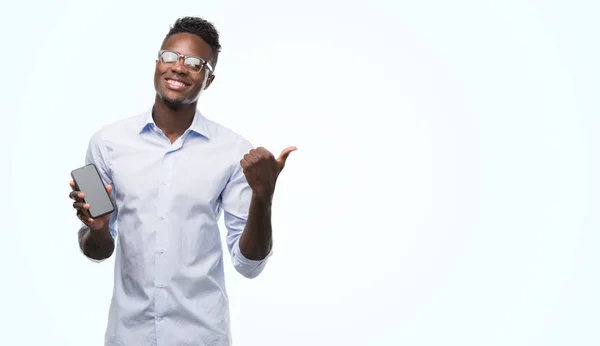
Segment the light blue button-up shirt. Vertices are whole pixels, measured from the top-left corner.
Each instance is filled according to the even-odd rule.
[[[197,110],[191,127],[172,144],[154,122],[150,111],[103,127],[91,137],[85,163],[95,163],[106,184],[112,184],[117,209],[110,219],[110,233],[116,238],[114,288],[105,338],[107,346],[176,346],[231,345],[229,304],[224,279],[223,249],[217,222],[222,212],[227,231],[226,242],[235,269],[245,277],[252,278],[260,274],[268,260],[256,261],[245,258],[239,250],[239,240],[246,222],[252,193],[240,166],[240,160],[253,147],[246,139],[225,127],[207,119]]]

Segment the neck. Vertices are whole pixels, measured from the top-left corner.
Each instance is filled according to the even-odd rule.
[[[152,113],[154,121],[167,137],[171,138],[173,137],[177,138],[183,134],[192,124],[196,110],[197,103],[195,102],[191,104],[186,104],[176,108],[172,108],[163,102],[157,94]]]

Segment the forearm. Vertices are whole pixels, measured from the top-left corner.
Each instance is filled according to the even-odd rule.
[[[248,218],[243,232],[240,238],[239,245],[240,250],[243,256],[251,260],[262,260],[271,252],[272,242],[271,207],[272,201],[272,195],[264,196],[253,194],[250,205]]]
[[[102,260],[110,257],[114,251],[115,245],[114,240],[107,226],[101,230],[96,231],[92,231],[88,228],[81,232],[79,236],[79,244],[82,251],[88,257],[97,260]]]

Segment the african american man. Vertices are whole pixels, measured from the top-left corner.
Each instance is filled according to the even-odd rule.
[[[105,346],[173,345],[231,345],[229,304],[224,281],[223,251],[217,223],[222,213],[227,232],[226,243],[235,270],[245,277],[254,278],[260,274],[272,252],[271,206],[277,178],[294,147],[285,148],[277,159],[263,147],[255,148],[244,137],[202,115],[197,106],[199,95],[213,83],[220,46],[218,32],[210,22],[198,17],[183,17],[176,21],[164,39],[157,57],[154,78],[156,96],[154,104],[147,112],[108,124],[93,134],[89,143],[85,162],[95,164],[116,207],[114,213],[94,219],[90,218],[84,194],[76,190],[72,180],[70,196],[82,225],[78,233],[80,247],[84,255],[98,262],[108,258],[115,252],[114,287],[105,337]]]

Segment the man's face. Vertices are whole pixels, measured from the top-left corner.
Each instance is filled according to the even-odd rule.
[[[155,74],[154,79],[155,89],[159,97],[168,105],[172,108],[177,108],[183,105],[191,104],[197,101],[202,90],[208,88],[214,78],[214,76],[206,65],[198,72],[193,68],[186,65],[182,56],[177,62],[164,63],[159,57],[156,62]],[[197,57],[202,59],[212,65],[212,48],[197,36],[189,33],[178,33],[167,38],[162,45],[161,50],[166,50],[178,53],[184,56]],[[193,62],[194,58],[187,61]]]

